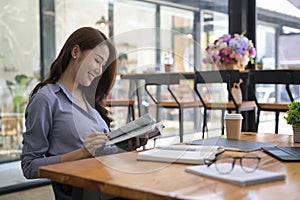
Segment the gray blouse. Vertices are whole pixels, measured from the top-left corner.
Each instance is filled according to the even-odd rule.
[[[60,163],[60,155],[83,147],[84,136],[94,131],[108,133],[109,130],[105,122],[97,111],[88,104],[88,112],[82,109],[68,90],[64,87],[62,83],[58,82],[55,84],[48,84],[39,90],[34,96],[30,98],[25,114],[25,122],[26,130],[23,134],[23,145],[21,159],[21,164],[24,175],[27,178],[38,178],[38,167],[51,164]]]

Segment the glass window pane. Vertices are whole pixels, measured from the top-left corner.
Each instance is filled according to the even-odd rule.
[[[192,37],[193,31],[193,23],[194,17],[192,11],[187,11],[182,9],[174,8],[163,6],[161,6],[161,29],[160,33],[161,41],[161,62],[163,63],[170,51],[174,61],[173,66],[174,64],[175,71],[194,71],[194,50],[193,35]]]
[[[259,35],[259,37],[257,37],[257,42],[256,46],[257,52],[257,61],[259,61],[263,63],[263,68],[266,69],[275,69],[275,60],[276,56],[275,51],[276,46],[275,45],[276,40],[275,38],[276,34],[276,30],[275,28],[271,26],[257,24],[257,35]]]
[[[108,36],[108,26],[103,28],[95,23],[103,16],[108,21],[108,0],[85,0],[84,2],[81,0],[55,0],[55,29],[56,35],[55,33],[56,45],[56,54],[58,54],[64,43],[71,33],[77,29],[84,26],[90,26],[96,28],[98,28]]]
[[[228,33],[229,32],[228,21],[228,14],[220,13],[221,12],[210,11],[204,10],[206,11],[202,11],[203,15],[202,23],[201,42],[201,58],[205,58],[207,57],[207,53],[205,50],[207,46],[223,35]],[[204,64],[202,61],[201,66],[201,70],[211,70],[216,68],[216,66],[211,64]]]
[[[13,1],[5,0],[0,1],[0,28],[1,32],[0,39],[0,71],[1,69],[0,78],[0,111],[7,112],[23,112],[30,90],[39,78],[40,72],[40,59],[39,12],[39,5],[37,0],[35,1],[26,0],[22,1],[12,0]],[[23,74],[27,76],[27,80],[25,84],[22,84],[15,80],[15,76]],[[10,87],[8,87],[6,81],[10,81]]]
[[[156,49],[155,18],[156,6],[152,4],[134,1],[123,1],[121,0],[114,3],[114,41],[117,47],[118,53],[126,53],[128,57],[127,66],[128,64],[128,72],[154,71],[156,63]]]
[[[0,159],[1,167],[0,181],[0,188],[2,188],[29,181],[22,176],[21,165],[19,161],[21,150],[22,134],[24,130],[24,109],[28,100],[29,93],[40,78],[40,46],[39,13],[39,0],[0,0],[0,28],[1,32],[0,37],[0,121]],[[7,85],[7,81],[11,83]]]

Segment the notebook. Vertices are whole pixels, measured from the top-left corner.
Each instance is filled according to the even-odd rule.
[[[273,147],[262,147],[263,152],[264,151],[270,155],[282,161],[289,162],[300,162],[300,147],[287,147],[289,146],[282,147],[277,146]]]
[[[237,185],[241,186],[245,186],[258,184],[275,181],[284,180],[285,180],[286,177],[284,173],[282,173],[267,171],[258,169],[256,170],[252,173],[247,173],[242,170],[240,166],[241,165],[236,165],[231,173],[227,174],[221,174],[218,172],[213,164],[212,166],[208,167],[205,165],[200,165],[188,166],[185,171],[191,173],[202,176],[204,176]],[[225,168],[231,167],[232,163],[222,163],[217,165],[220,168],[224,167]]]
[[[242,140],[235,140],[223,138],[216,137],[218,138],[210,138],[198,140],[195,140],[187,143],[187,144],[194,145],[200,145],[207,146],[205,145],[212,146],[220,146],[227,150],[243,151],[248,152],[252,151],[259,150],[263,147],[272,147],[277,146],[274,144],[265,142],[261,142]]]
[[[185,145],[168,145],[170,146],[158,147],[146,151],[138,152],[137,159],[137,160],[146,161],[151,161],[171,163],[197,164],[204,164],[204,159],[208,158],[212,159],[217,155],[225,151],[224,150],[224,149],[217,146],[205,146]]]

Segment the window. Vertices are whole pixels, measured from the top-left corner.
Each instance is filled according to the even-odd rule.
[[[169,7],[165,6],[161,6],[161,17],[160,15],[161,25],[160,33],[161,41],[161,62],[163,63],[169,53],[171,53],[174,61],[174,71],[194,71],[194,53],[193,30],[193,21],[194,19],[192,11],[187,11],[182,9]]]
[[[156,9],[155,4],[152,4],[134,1],[127,1],[119,0],[114,3],[114,24],[113,22],[114,35],[113,39],[117,47],[118,53],[126,53],[128,57],[127,66],[128,64],[128,72],[137,72],[150,71],[155,69],[156,61],[156,37],[155,30],[156,32],[155,15]]]
[[[0,0],[0,28],[1,32],[0,37],[0,109],[0,163],[4,163],[10,161],[19,160],[21,149],[21,142],[22,138],[21,134],[24,129],[24,114],[23,110],[17,109],[21,105],[26,105],[29,93],[40,77],[40,48],[39,15],[39,0]],[[0,178],[0,187],[9,186],[26,181],[21,172],[19,162],[12,162],[1,165],[0,168],[1,173]],[[20,75],[26,75],[29,81],[24,87],[16,82],[15,77]],[[9,88],[5,81],[10,81],[15,84]],[[12,173],[14,176],[12,179]]]
[[[95,28],[99,28],[102,31],[108,36],[108,27],[99,27],[96,23],[102,16],[106,19],[108,19],[108,0],[85,0],[84,2],[80,0],[55,0],[55,32],[56,54],[58,54],[64,43],[71,33],[77,29],[84,26],[90,26]]]

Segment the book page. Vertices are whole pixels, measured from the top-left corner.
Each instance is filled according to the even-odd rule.
[[[156,121],[151,118],[150,114],[146,113],[148,114],[146,114],[135,120],[130,122],[127,124],[117,129],[110,132],[109,134],[109,138],[112,139],[113,139],[119,136],[135,130],[140,129],[140,128],[145,126],[154,124],[155,122]]]

